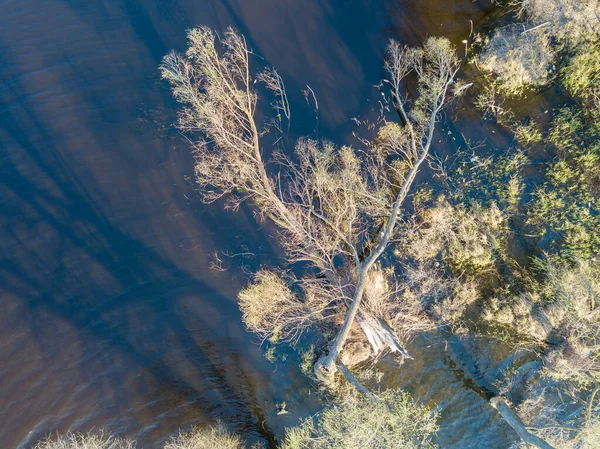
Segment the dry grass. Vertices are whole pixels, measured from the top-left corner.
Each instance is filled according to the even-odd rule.
[[[548,428],[537,431],[536,434],[545,440],[555,449],[599,449],[600,439],[600,420],[584,426],[580,431],[576,432],[569,429],[558,426],[552,426]],[[520,449],[524,449],[528,447],[524,443],[516,447]]]
[[[511,329],[520,336],[517,346],[527,345],[533,341],[542,344],[547,338],[560,321],[562,317],[560,310],[554,310],[550,307],[542,308],[541,299],[539,295],[530,293],[523,293],[517,296],[513,296],[503,295],[501,291],[500,293],[486,301],[486,306],[483,312],[483,319],[491,323],[499,323]]]
[[[65,436],[58,436],[55,438],[49,438],[36,444],[34,449],[135,449],[135,443],[129,440],[118,438],[106,432],[102,432],[83,434],[74,434],[70,433]]]
[[[392,307],[394,302],[394,297],[397,289],[392,287],[392,282],[393,272],[390,271],[386,272],[379,267],[377,267],[368,273],[365,283],[365,289],[364,308],[370,312],[373,316],[384,319],[389,318],[390,307]]]
[[[506,219],[500,210],[494,205],[484,208],[476,204],[468,208],[463,205],[454,206],[441,196],[434,205],[419,210],[416,223],[407,225],[396,255],[410,262],[404,268],[404,278],[396,308],[391,319],[398,332],[408,334],[429,329],[437,322],[459,324],[468,306],[480,299],[482,286],[494,281],[498,277],[496,262],[502,251],[499,237],[506,232]]]
[[[241,438],[227,430],[223,423],[217,422],[216,424],[206,427],[196,427],[187,432],[182,432],[172,438],[165,444],[164,449],[245,449],[245,443]]]
[[[546,294],[550,300],[550,305],[555,311],[555,315],[563,315],[555,329],[556,333],[564,343],[559,348],[548,355],[548,364],[555,375],[564,378],[586,382],[593,380],[600,381],[600,270],[594,264],[580,260],[574,268],[559,268],[549,265],[547,271]]]
[[[470,281],[461,282],[456,279],[444,277],[440,270],[431,264],[422,264],[416,267],[406,267],[405,272],[405,282],[403,291],[399,298],[391,320],[397,332],[407,337],[419,332],[430,330],[440,323],[458,323],[468,305],[474,302],[479,296],[476,285]]]
[[[542,86],[549,81],[549,70],[554,57],[554,52],[551,46],[550,37],[546,30],[542,28],[529,32],[525,32],[527,28],[525,24],[513,24],[497,29],[479,56],[478,65],[485,70],[496,75],[499,89],[503,94],[515,96],[523,93],[527,88]]]
[[[557,267],[550,264],[546,266],[546,279],[538,286],[532,285],[532,292],[513,297],[508,296],[492,298],[487,302],[484,318],[488,321],[499,323],[514,329],[517,334],[529,338],[519,340],[522,345],[532,340],[541,344],[551,341],[544,355],[545,372],[553,377],[583,384],[600,381],[600,269],[589,262],[580,261],[573,267]]]

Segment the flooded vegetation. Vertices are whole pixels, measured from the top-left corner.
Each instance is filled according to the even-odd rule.
[[[84,4],[28,1],[1,5],[6,25],[0,33],[2,65],[2,146],[1,319],[0,446],[14,449],[403,448],[520,448],[591,449],[600,447],[600,9],[598,0],[450,1],[354,1],[342,7],[331,2],[163,2],[149,7],[132,0]]]

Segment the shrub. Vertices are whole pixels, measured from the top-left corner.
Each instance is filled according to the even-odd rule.
[[[459,166],[449,175],[454,183],[450,192],[453,203],[463,203],[467,200],[476,201],[484,208],[491,208],[494,204],[505,214],[510,214],[512,210],[516,209],[521,201],[524,188],[524,169],[529,163],[528,157],[520,150],[509,149],[486,159],[473,156],[459,155]]]
[[[549,357],[551,368],[555,375],[573,380],[587,382],[593,379],[600,380],[600,269],[598,262],[594,263],[583,261],[577,261],[574,267],[558,267],[551,264],[547,266],[547,280],[544,286],[544,291],[549,306],[555,310],[556,315],[559,310],[562,318],[555,328],[555,333],[561,344]]]
[[[498,29],[484,47],[478,59],[478,63],[480,67],[496,75],[496,80],[499,90],[506,95],[517,96],[523,93],[527,88],[545,85],[549,80],[549,69],[554,57],[554,53],[552,49],[549,36],[543,28],[525,34],[525,24],[512,24]]]
[[[554,260],[572,262],[576,259],[589,259],[600,251],[600,215],[598,211],[598,196],[600,192],[600,146],[598,142],[599,132],[595,125],[591,123],[579,112],[575,112],[571,109],[562,109],[553,122],[547,139],[555,148],[557,156],[549,165],[546,171],[546,182],[534,189],[531,202],[526,213],[526,221],[540,237],[546,236],[549,242],[546,249]]]
[[[586,424],[578,433],[569,428],[565,428],[553,426],[546,429],[541,430],[538,434],[556,449],[597,449],[600,438],[600,420]],[[525,449],[526,445],[522,444],[517,449]]]
[[[588,45],[577,53],[569,62],[563,71],[564,73],[564,84],[567,89],[573,96],[586,99],[593,95],[600,81],[600,45]]]
[[[101,432],[96,433],[80,434],[74,434],[70,433],[65,436],[58,436],[55,438],[49,438],[36,444],[34,449],[135,449],[135,443],[129,440],[116,437],[106,432]]]
[[[540,282],[531,284],[526,292],[512,297],[508,292],[487,300],[484,315],[487,322],[503,324],[512,334],[503,337],[519,342],[518,346],[526,346],[530,342],[545,344],[544,363],[546,373],[553,377],[583,384],[600,381],[600,269],[597,262],[578,261],[571,267],[563,264],[559,265],[549,262],[542,264],[538,260],[538,266],[543,268],[544,279]]]
[[[236,435],[228,431],[222,422],[217,422],[216,424],[205,427],[195,427],[191,430],[186,432],[182,432],[172,437],[163,448],[166,449],[245,449],[245,443]]]
[[[494,253],[498,248],[497,236],[504,231],[506,224],[504,216],[494,203],[485,209],[475,202],[469,209],[463,205],[452,206],[445,197],[440,197],[435,205],[422,211],[419,217],[419,225],[412,230],[401,252],[420,262],[431,261],[441,257],[457,275],[463,273],[471,276],[493,267],[495,258]]]
[[[600,2],[597,0],[522,0],[522,7],[530,19],[537,25],[548,23],[548,28],[553,35],[571,45],[591,40],[596,40],[600,32]]]
[[[256,274],[254,282],[238,293],[239,303],[243,316],[243,320],[248,329],[265,339],[275,342],[279,340],[296,340],[305,328],[311,324],[311,312],[296,294],[292,292],[280,276],[270,271],[262,270]]]
[[[494,336],[516,347],[527,347],[530,343],[543,344],[555,326],[559,324],[562,314],[558,313],[558,316],[549,309],[544,310],[541,296],[535,292],[524,292],[514,296],[505,291],[499,291],[492,297],[487,299],[483,312],[483,319],[491,324],[500,324],[501,328],[497,329],[492,326],[489,330]]]
[[[514,127],[514,132],[517,139],[521,144],[526,146],[539,143],[543,140],[543,136],[538,124],[532,121],[528,121],[530,122],[516,124]]]
[[[377,401],[372,401],[365,397],[347,398],[345,402],[328,408],[319,415],[316,422],[310,418],[295,428],[287,429],[283,449],[357,449],[361,448],[382,449],[402,448],[407,449],[432,449],[436,447],[431,441],[438,428],[436,421],[437,417],[427,408],[417,404],[405,393],[392,389],[382,394]]]

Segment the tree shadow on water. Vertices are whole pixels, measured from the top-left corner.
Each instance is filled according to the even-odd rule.
[[[207,308],[227,309],[232,302],[201,280],[184,271],[153,248],[114,225],[95,203],[88,190],[94,181],[84,180],[70,166],[44,116],[28,101],[28,92],[17,77],[12,77],[0,90],[0,103],[12,105],[0,111],[1,132],[0,195],[3,211],[0,221],[0,274],[3,280],[2,291],[22,301],[23,322],[9,324],[16,327],[28,324],[32,335],[48,359],[60,353],[56,322],[63,322],[76,331],[82,352],[76,364],[83,380],[103,376],[103,383],[94,383],[96,401],[100,402],[110,396],[120,406],[128,409],[128,387],[133,371],[141,373],[154,384],[144,387],[146,394],[162,396],[145,398],[148,403],[165,398],[168,404],[177,405],[183,402],[199,416],[207,414],[224,418],[232,417],[273,444],[274,436],[263,424],[250,379],[239,364],[232,364],[229,356],[214,348],[213,339],[223,337],[211,335],[210,326],[200,332],[190,330],[190,320],[205,321],[197,312],[181,308],[180,297],[200,295]],[[167,362],[173,352],[182,357],[187,370]],[[220,318],[222,328],[226,323],[226,318]],[[70,398],[60,398],[64,405]],[[55,429],[39,429],[47,433]]]

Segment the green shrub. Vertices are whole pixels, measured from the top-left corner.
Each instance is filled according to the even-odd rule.
[[[600,190],[600,147],[599,134],[595,124],[586,120],[582,113],[567,109],[562,109],[554,120],[548,136],[557,156],[549,165],[545,173],[546,181],[534,190],[526,215],[526,223],[533,228],[530,233],[548,237],[550,241],[546,248],[554,260],[574,261],[576,259],[589,259],[600,252],[600,213],[598,201]]]
[[[207,427],[195,427],[191,430],[186,432],[182,432],[174,436],[165,444],[164,449],[243,449],[246,447],[244,442],[241,438],[227,430],[223,423],[219,422]]]
[[[488,208],[495,204],[503,213],[508,213],[517,207],[521,201],[524,187],[524,178],[523,169],[530,163],[528,158],[522,151],[512,149],[502,152],[498,152],[492,157],[483,159],[476,156],[459,161],[459,166],[451,176],[454,183],[450,192],[454,203],[463,203],[467,201],[476,201],[484,208]]]
[[[349,398],[345,402],[326,408],[315,420],[310,418],[297,427],[287,429],[282,449],[357,449],[361,448],[380,449],[400,448],[405,449],[432,449],[436,447],[431,441],[438,428],[436,421],[437,417],[427,408],[417,404],[405,393],[398,391],[388,391],[380,395],[379,400],[374,402],[365,397]]]
[[[584,48],[580,49],[576,55],[571,59],[563,71],[564,79],[563,83],[567,89],[573,96],[585,99],[592,95],[600,82],[600,45],[596,44],[594,45],[588,45]]]
[[[526,146],[539,143],[543,140],[543,135],[537,123],[529,121],[525,123],[520,123],[513,127],[514,132],[517,139],[521,144]]]

